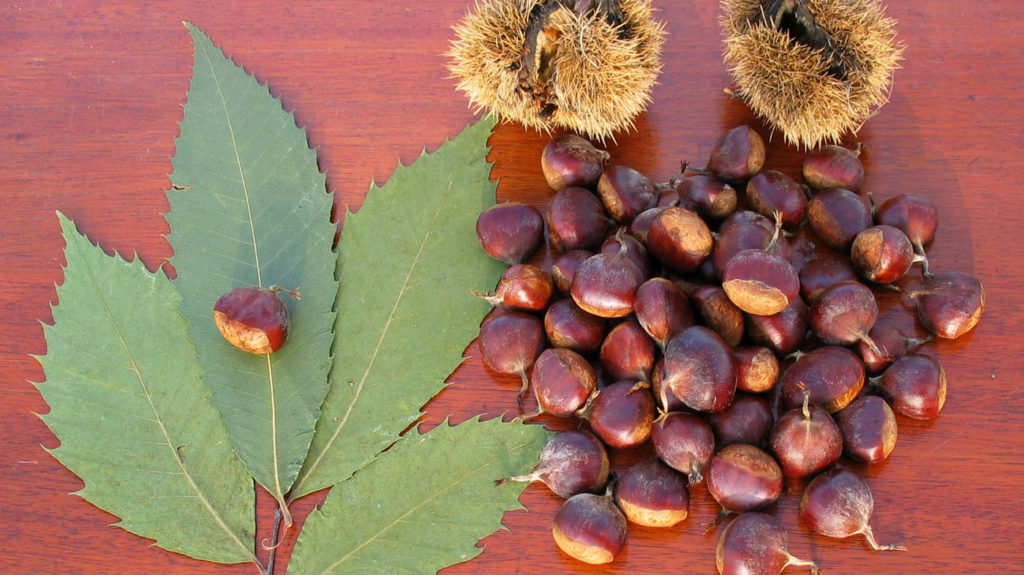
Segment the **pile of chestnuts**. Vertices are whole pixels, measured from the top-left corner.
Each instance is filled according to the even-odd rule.
[[[868,483],[842,460],[876,463],[889,456],[897,440],[897,416],[920,419],[936,418],[946,399],[946,376],[938,359],[922,347],[932,338],[957,338],[975,327],[984,309],[984,287],[970,274],[931,271],[925,254],[939,224],[935,206],[921,195],[903,194],[878,202],[862,188],[865,173],[858,151],[830,144],[806,154],[801,179],[765,167],[765,144],[755,129],[739,125],[716,143],[705,168],[685,168],[667,183],[658,183],[633,168],[612,163],[610,154],[575,134],[556,135],[544,148],[540,166],[554,193],[543,209],[513,201],[496,204],[479,216],[476,232],[483,250],[509,266],[493,291],[482,295],[495,306],[482,321],[478,342],[483,361],[492,371],[520,376],[519,418],[546,416],[579,422],[552,436],[532,474],[500,480],[541,482],[566,500],[553,519],[552,534],[558,548],[574,558],[593,564],[612,562],[625,545],[628,523],[668,528],[688,518],[690,486],[702,481],[723,512],[706,530],[720,529],[715,560],[719,573],[776,574],[791,564],[817,570],[817,564],[789,555],[785,528],[765,509],[780,498],[786,481],[805,480],[799,519],[809,530],[830,537],[862,536],[874,550],[903,549],[899,543],[878,544],[868,525],[874,505]],[[647,444],[653,455],[622,470],[610,470],[609,452]],[[880,313],[877,295],[896,291],[904,315]],[[525,399],[531,392],[538,409],[525,413]],[[535,263],[544,245],[554,250],[543,263]]]

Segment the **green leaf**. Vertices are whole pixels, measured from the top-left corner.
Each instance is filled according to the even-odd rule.
[[[474,338],[489,305],[470,291],[491,289],[506,266],[487,256],[476,240],[475,223],[481,211],[494,204],[496,185],[489,179],[491,164],[486,161],[488,137],[495,123],[490,117],[466,128],[463,133],[431,154],[423,153],[411,167],[400,166],[383,188],[372,186],[360,211],[346,214],[339,250],[339,273],[341,278],[330,392],[325,401],[308,458],[292,492],[292,499],[332,485],[350,476],[398,438],[400,433],[420,416],[422,406],[442,389],[447,376],[461,363],[466,346]]]
[[[326,393],[334,319],[333,306],[339,288],[334,276],[336,257],[332,247],[337,226],[329,219],[333,201],[304,133],[266,88],[225,57],[197,27],[189,26],[195,49],[193,76],[173,163],[172,188],[168,193],[171,208],[167,216],[172,231],[168,237],[176,253],[171,260],[178,273],[176,283],[183,296],[182,311],[191,324],[190,335],[196,346],[205,384],[209,386],[238,453],[252,476],[281,503],[298,473],[311,440],[320,405]],[[301,288],[301,301],[288,300],[293,325],[287,343],[277,352],[263,357],[233,348],[221,337],[212,319],[213,304],[225,291],[249,285]]]
[[[307,519],[290,560],[288,573],[292,575],[362,573],[431,573],[449,565],[471,559],[482,551],[474,543],[502,527],[500,521],[505,510],[521,508],[518,499],[526,484],[509,483],[494,485],[498,479],[528,472],[537,462],[538,454],[550,435],[541,426],[509,423],[494,419],[484,422],[472,420],[453,427],[444,424],[423,435],[408,434],[372,464],[332,489],[321,509],[313,511]]]
[[[44,326],[48,353],[40,358],[46,382],[36,384],[51,410],[42,418],[62,443],[52,454],[86,483],[78,495],[122,519],[118,525],[131,532],[155,540],[158,547],[199,558],[222,563],[253,562],[255,494],[252,481],[234,453],[217,411],[210,405],[208,389],[201,383],[193,345],[187,340],[187,325],[179,310],[180,296],[163,272],[149,273],[140,262],[108,256],[75,229],[71,221],[59,214],[66,243],[65,280],[57,291],[60,304],[53,309],[53,325]]]

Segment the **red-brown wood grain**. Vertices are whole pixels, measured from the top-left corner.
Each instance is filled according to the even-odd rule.
[[[182,21],[198,24],[227,54],[269,86],[307,131],[339,208],[358,208],[371,182],[385,182],[398,162],[409,163],[477,119],[444,67],[451,29],[473,3],[463,0],[420,2],[332,1],[113,2],[24,0],[0,4],[0,494],[3,573],[255,573],[253,565],[218,566],[166,552],[110,524],[117,519],[72,494],[83,484],[45,452],[58,442],[36,415],[48,409],[30,382],[44,377],[35,356],[46,352],[41,323],[50,321],[64,256],[56,210],[64,212],[106,250],[138,255],[153,270],[169,257],[166,188],[191,70],[191,43]],[[833,541],[810,535],[795,519],[796,494],[790,492],[775,511],[790,529],[792,553],[818,560],[828,573],[1024,573],[1024,538],[1018,526],[1024,507],[1022,377],[1024,370],[1021,233],[1024,228],[1020,197],[1024,184],[1024,67],[1020,60],[1024,25],[1017,0],[957,3],[920,0],[890,3],[887,10],[907,48],[889,103],[850,141],[865,145],[866,188],[880,199],[902,192],[924,193],[938,205],[942,221],[930,254],[933,269],[971,271],[985,283],[988,307],[978,329],[959,341],[928,344],[946,367],[950,389],[944,412],[932,423],[901,420],[899,442],[889,461],[864,471],[876,496],[875,530],[882,541],[904,540],[908,552],[872,554],[860,540]],[[730,85],[722,62],[717,2],[655,2],[667,29],[663,73],[651,106],[632,131],[608,146],[615,160],[666,181],[684,159],[701,165],[719,135],[734,124],[751,123],[766,137],[770,132],[722,90]],[[717,511],[702,485],[693,489],[692,517],[673,530],[632,528],[627,550],[611,567],[586,567],[562,555],[550,541],[549,523],[559,501],[542,487],[530,486],[520,499],[527,509],[506,514],[507,529],[486,538],[478,559],[446,569],[444,573],[714,573],[714,538],[701,533]],[[515,410],[516,381],[486,371],[473,344],[450,386],[426,407],[425,426]],[[538,166],[546,136],[505,124],[493,134],[491,155],[500,198],[543,204],[550,195]],[[796,174],[801,154],[774,138],[768,151],[769,166]],[[260,537],[270,537],[271,506],[260,496]],[[282,573],[294,540],[294,529],[280,548],[278,573]],[[323,496],[309,496],[295,506],[300,521]],[[645,455],[639,452],[616,456],[618,466]]]

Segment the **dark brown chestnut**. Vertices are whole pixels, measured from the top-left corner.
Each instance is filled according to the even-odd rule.
[[[566,418],[571,417],[585,405],[591,394],[597,387],[597,378],[595,370],[588,360],[576,352],[566,348],[547,348],[535,360],[530,379],[534,395],[538,404],[538,412],[528,417],[545,413],[555,417]]]
[[[855,460],[867,463],[878,463],[886,459],[895,447],[898,435],[898,426],[895,414],[884,398],[876,395],[861,395],[852,402],[835,416],[843,437],[843,448],[846,455]]]
[[[684,329],[671,339],[665,349],[664,374],[665,379],[663,385],[677,398],[694,410],[708,412],[721,411],[732,402],[736,389],[736,366],[731,347],[714,331],[700,324]]]
[[[842,435],[838,425],[827,411],[809,403],[810,393],[805,391],[803,406],[799,408],[792,409],[782,414],[776,422],[769,439],[769,444],[779,463],[784,476],[788,478],[800,478],[809,476],[828,467],[839,460],[843,450]]]
[[[824,472],[813,479],[807,486],[801,500],[799,514],[801,521],[816,533],[835,538],[844,538],[856,535],[864,535],[871,548],[876,551],[891,550],[906,550],[905,546],[900,543],[882,545],[877,542],[869,524],[874,508],[873,496],[867,483],[851,470],[838,467]]]
[[[714,237],[704,220],[693,211],[680,207],[671,207],[663,210],[654,217],[647,235],[647,246],[650,253],[667,268],[678,273],[684,273],[694,270],[710,257],[714,244]]]
[[[519,375],[523,384],[518,397],[521,403],[527,391],[529,383],[528,374],[536,359],[545,348],[546,344],[543,325],[540,318],[525,312],[495,308],[481,322],[479,344],[483,361],[486,365],[498,373]]]
[[[819,571],[818,565],[813,561],[799,559],[788,552],[788,534],[781,522],[773,516],[759,512],[753,511],[741,514],[726,526],[719,539],[716,548],[716,567],[719,575],[778,575],[789,566],[802,566],[810,568],[811,575],[817,575]]]
[[[765,163],[765,146],[764,141],[756,131],[746,124],[731,129],[719,138],[712,150],[707,168],[715,176],[729,183],[735,183],[744,182],[762,170]]]
[[[563,133],[554,137],[546,144],[541,157],[541,166],[544,177],[553,190],[558,191],[567,187],[594,188],[611,156],[608,152],[597,148],[587,139],[571,133]]]
[[[783,475],[779,465],[771,455],[756,446],[748,444],[732,444],[724,447],[712,457],[708,467],[707,478],[707,487],[713,498],[722,506],[722,513],[715,522],[720,522],[728,513],[740,513],[761,509],[775,502],[781,496],[783,485]]]
[[[545,313],[544,324],[546,334],[551,345],[555,347],[563,347],[582,353],[588,353],[598,349],[605,337],[606,331],[606,320],[593,315],[583,310],[570,298],[565,298],[551,303]]]
[[[673,411],[674,412],[663,412],[653,424],[651,439],[653,447],[659,459],[674,469],[688,476],[690,483],[699,483],[703,478],[703,472],[715,451],[715,436],[710,424],[702,417],[694,413]]]
[[[617,477],[614,486],[614,498],[619,507],[630,521],[643,526],[659,528],[670,527],[686,519],[689,512],[689,495],[686,478],[657,459],[648,459],[632,465]]]
[[[553,492],[563,498],[568,498],[579,493],[597,493],[605,488],[610,472],[610,461],[604,444],[591,431],[571,429],[554,434],[550,437],[539,454],[539,462],[529,474],[496,480],[496,485],[508,482],[531,482],[538,481],[544,484]]]
[[[833,144],[829,144],[808,153],[802,163],[802,174],[805,182],[812,187],[819,191],[833,188],[845,188],[855,192],[859,191],[863,184],[865,173],[860,156],[861,147],[858,145],[854,150]]]
[[[845,188],[833,188],[815,194],[807,203],[807,221],[811,228],[822,243],[840,252],[846,252],[856,235],[873,224],[871,204],[867,198]]]
[[[605,207],[607,213],[615,220],[623,224],[628,224],[640,213],[657,205],[658,195],[653,181],[645,175],[637,170],[627,166],[619,165],[612,165],[605,168],[597,184],[596,192]]]
[[[581,493],[571,497],[565,501],[556,513],[552,525],[552,535],[558,547],[570,557],[589,564],[604,564],[612,562],[625,547],[627,538],[627,519],[614,502],[610,494],[600,495],[588,493]]]
[[[557,192],[549,201],[544,214],[549,241],[559,252],[564,253],[578,249],[595,250],[604,240],[610,221],[600,200],[593,192],[581,187],[567,187]]]
[[[594,432],[610,447],[620,449],[638,446],[650,438],[655,417],[655,404],[647,383],[624,380],[615,382],[597,390],[592,396],[591,400],[576,415],[587,421]]]
[[[785,369],[780,377],[781,398],[786,407],[792,409],[802,406],[805,391],[810,393],[810,402],[823,408],[830,413],[834,413],[846,407],[862,390],[866,381],[865,369],[858,355],[849,349],[841,346],[823,346],[802,354]]]
[[[493,205],[479,215],[476,225],[476,232],[478,240],[485,252],[495,259],[510,265],[523,262],[537,250],[543,241],[544,223],[541,212],[532,206],[517,202],[506,202]]]

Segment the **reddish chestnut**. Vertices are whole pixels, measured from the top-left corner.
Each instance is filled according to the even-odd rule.
[[[644,174],[630,167],[621,165],[613,165],[606,167],[597,184],[597,194],[609,215],[618,222],[627,224],[642,212],[656,206],[658,198],[654,183]]]
[[[819,191],[834,188],[845,188],[855,192],[859,191],[863,183],[865,173],[863,165],[859,157],[861,148],[849,149],[835,144],[822,146],[820,149],[809,152],[804,158],[802,165],[802,175],[807,184]]]
[[[634,308],[636,318],[641,326],[662,349],[670,338],[680,331],[695,324],[695,321],[688,297],[676,284],[664,277],[656,277],[648,280],[638,288],[635,295]]]
[[[574,274],[570,294],[579,307],[591,314],[605,318],[616,318],[628,315],[633,312],[636,289],[645,281],[644,273],[627,255],[628,245],[621,242],[619,251],[598,253],[582,262]]]
[[[500,305],[510,308],[528,311],[540,311],[546,309],[554,291],[554,285],[549,273],[538,266],[531,264],[514,264],[504,271],[493,293],[472,292],[495,306]]]
[[[774,423],[772,408],[767,399],[759,395],[743,393],[738,393],[730,406],[721,411],[709,414],[708,419],[715,433],[716,445],[723,446],[734,444],[748,444],[758,446],[765,445]]]
[[[758,133],[749,126],[741,125],[730,130],[719,139],[712,150],[707,169],[718,178],[730,183],[744,182],[760,171],[765,163],[765,146],[764,141]]]
[[[947,384],[945,371],[937,359],[921,353],[912,352],[897,360],[872,382],[880,388],[891,403],[894,411],[911,418],[922,420],[934,419],[940,413],[946,400]]]
[[[832,188],[814,195],[809,201],[807,207],[807,221],[822,243],[838,251],[846,252],[856,235],[873,224],[871,203],[863,196],[844,188]]]
[[[778,419],[770,435],[769,443],[780,464],[783,475],[788,478],[802,478],[822,470],[836,462],[842,454],[843,445],[841,431],[829,413],[823,409],[809,404],[810,393],[805,393],[803,406],[786,412]]]
[[[721,535],[716,548],[716,567],[720,575],[778,575],[789,566],[809,566],[812,575],[820,573],[817,564],[812,561],[799,559],[790,554],[788,550],[788,534],[779,520],[769,515],[759,512],[747,512],[740,515],[727,525]]]
[[[650,527],[670,527],[686,519],[689,509],[689,495],[686,478],[657,459],[650,459],[633,464],[616,478],[614,489],[615,501],[629,520],[637,524]]]
[[[483,361],[488,367],[502,374],[518,374],[523,382],[518,398],[521,404],[529,385],[528,373],[537,358],[546,347],[544,328],[541,319],[529,313],[499,308],[494,308],[485,318],[480,326],[479,345]]]
[[[746,198],[751,208],[767,217],[774,217],[775,214],[779,214],[783,226],[789,229],[799,224],[804,218],[808,200],[806,191],[796,180],[785,173],[773,170],[764,170],[750,178],[746,186]]]
[[[844,453],[853,459],[867,463],[878,463],[887,458],[894,448],[898,435],[898,425],[893,410],[882,397],[875,395],[861,395],[836,415],[836,420],[842,433]]]
[[[985,291],[981,282],[975,277],[959,272],[944,272],[930,277],[921,290],[907,293],[917,299],[918,315],[922,325],[930,334],[946,339],[957,339],[974,328],[979,322],[985,307]]]
[[[714,432],[708,422],[697,414],[686,412],[665,412],[653,423],[651,438],[652,444],[659,459],[674,469],[688,476],[691,483],[700,482],[703,478],[703,471],[714,454],[715,444]]]
[[[583,310],[570,298],[565,298],[550,304],[544,315],[544,326],[547,337],[552,346],[568,348],[581,353],[588,353],[598,349],[605,337],[606,329],[605,320]]]
[[[869,334],[876,321],[879,312],[875,296],[871,289],[859,282],[841,282],[822,291],[811,306],[810,313],[810,325],[817,337],[827,344],[834,345],[850,345],[863,342],[879,355],[883,355],[871,339]]]
[[[652,368],[656,357],[656,348],[655,343],[634,318],[629,318],[610,329],[600,347],[599,361],[605,375],[612,380],[648,381],[651,377]]]
[[[538,463],[528,475],[514,476],[496,481],[496,485],[507,482],[531,482],[538,481],[544,484],[553,492],[563,498],[568,498],[579,493],[596,493],[605,487],[610,471],[610,463],[605,445],[594,435],[586,430],[569,429],[552,435],[540,453]]]
[[[678,179],[673,183],[673,188],[681,205],[695,212],[707,221],[716,222],[722,220],[735,211],[738,199],[736,190],[727,183],[713,176],[704,174],[697,174],[687,177]]]
[[[916,261],[922,261],[921,257],[915,254],[914,246],[904,232],[892,226],[877,225],[868,228],[857,234],[851,245],[850,252],[852,263],[862,277],[874,283],[885,284],[892,283],[904,277]]]
[[[722,410],[732,402],[736,389],[736,366],[731,347],[714,331],[703,326],[696,325],[685,329],[671,339],[665,349],[664,374],[665,380],[663,384],[676,397],[689,407],[698,411],[713,412]]]
[[[937,209],[932,202],[923,196],[912,194],[900,194],[884,201],[875,210],[875,221],[879,224],[890,225],[901,229],[910,239],[919,253],[923,253],[925,247],[932,242],[938,225],[938,214]]]
[[[858,281],[859,277],[855,268],[848,258],[833,253],[823,252],[815,255],[805,262],[799,273],[801,288],[801,294],[808,303],[813,303],[824,289],[844,281]]]
[[[544,224],[541,212],[532,206],[516,202],[507,202],[491,206],[478,217],[476,225],[476,233],[481,246],[491,257],[510,265],[522,262],[532,255],[543,241]]]
[[[858,355],[847,348],[838,346],[822,346],[799,356],[798,360],[785,369],[780,378],[782,400],[787,408],[797,408],[803,404],[805,391],[810,394],[810,402],[823,408],[830,413],[834,413],[846,407],[863,389],[866,379],[865,369]]]
[[[604,564],[612,562],[625,547],[627,536],[627,518],[616,505],[610,495],[599,495],[588,493],[581,493],[568,498],[556,513],[552,525],[552,535],[558,547],[568,555],[580,561],[591,564]]]
[[[649,252],[666,267],[677,273],[684,273],[694,270],[710,257],[714,244],[714,237],[704,220],[693,211],[680,207],[671,207],[663,210],[654,217],[647,235],[647,244]]]
[[[585,405],[590,395],[597,388],[597,378],[595,370],[585,358],[576,352],[566,348],[547,348],[536,358],[530,379],[538,406],[537,415],[546,413],[556,417],[567,418],[572,416]]]
[[[541,157],[541,166],[544,177],[553,190],[558,191],[567,187],[593,188],[597,183],[610,157],[609,152],[597,148],[588,140],[575,134],[563,133],[553,138],[546,144]]]
[[[771,455],[756,446],[745,444],[731,444],[723,448],[711,458],[707,475],[707,487],[713,498],[722,506],[722,512],[713,525],[719,523],[728,513],[740,513],[761,509],[778,500],[782,492],[783,482],[782,470]]]
[[[596,249],[604,239],[609,225],[609,219],[599,198],[588,189],[577,187],[568,187],[559,191],[550,199],[544,214],[549,239],[552,245],[561,253],[579,249]]]
[[[256,354],[267,354],[277,351],[285,342],[289,334],[290,324],[288,309],[279,296],[280,288],[274,286],[270,288],[254,287],[243,287],[234,289],[221,296],[214,305],[213,313],[215,324],[222,335],[229,343],[242,350]],[[299,292],[286,292],[297,298]]]
[[[588,421],[592,429],[609,447],[621,449],[637,446],[645,442],[650,438],[655,414],[655,404],[646,382],[618,381],[597,390],[592,396],[590,402],[577,413],[579,417]]]
[[[869,525],[869,521],[873,513],[874,505],[873,496],[867,483],[852,471],[837,467],[822,473],[816,477],[807,485],[800,504],[799,517],[812,531],[832,538],[844,538],[860,534],[865,536],[869,545],[876,551],[887,550],[906,550],[905,546],[899,543],[882,545],[877,542]]]

